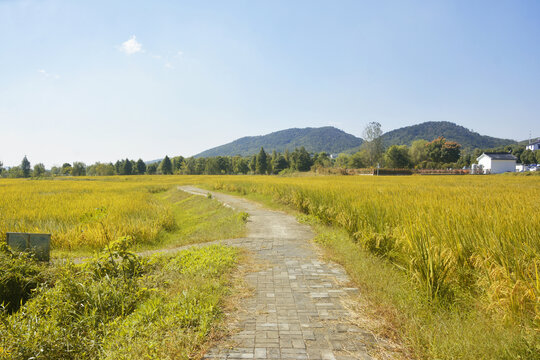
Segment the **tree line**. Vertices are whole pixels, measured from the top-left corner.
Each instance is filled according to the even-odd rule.
[[[340,154],[336,157],[324,152],[318,153],[310,153],[303,147],[290,151],[268,153],[261,147],[259,153],[250,157],[234,156],[220,156],[200,158],[178,156],[170,158],[166,156],[159,162],[147,164],[141,159],[135,160],[125,159],[110,163],[97,162],[88,166],[81,162],[68,163],[46,170],[42,163],[35,164],[33,168],[25,155],[20,165],[6,170],[0,161],[0,176],[18,178],[53,176],[91,176],[175,174],[195,175],[256,174],[279,174],[310,171],[325,168],[349,168],[353,169],[378,167],[400,169],[408,168],[425,169],[438,169],[470,167],[483,152],[500,152],[513,153],[522,164],[540,164],[540,150],[535,151],[527,150],[524,145],[510,145],[487,149],[477,149],[464,153],[460,144],[439,137],[431,141],[417,140],[410,145],[393,145],[385,149],[382,143],[382,132],[380,123],[372,122],[366,128],[363,135],[365,140],[360,148],[352,154]]]

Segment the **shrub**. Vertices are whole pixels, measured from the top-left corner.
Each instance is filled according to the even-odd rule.
[[[6,244],[0,244],[0,303],[7,312],[10,313],[17,311],[21,305],[28,301],[38,286],[46,282],[49,278],[46,274],[47,266],[33,259],[33,254],[12,252]]]

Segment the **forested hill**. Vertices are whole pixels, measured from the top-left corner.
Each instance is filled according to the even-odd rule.
[[[449,122],[442,121],[438,122],[427,122],[390,131],[386,133],[382,136],[384,146],[387,147],[393,145],[409,145],[415,140],[422,139],[430,141],[440,136],[442,136],[448,140],[457,142],[464,148],[492,148],[512,144],[516,144],[516,141],[509,139],[504,139],[481,135],[462,126]]]
[[[278,151],[282,152],[288,149],[292,152],[295,148],[304,147],[309,152],[326,152],[332,154],[340,153],[348,149],[361,145],[362,139],[333,127],[310,128],[294,128],[283,130],[260,136],[244,137],[227,144],[210,149],[195,155],[197,157],[230,156],[239,155],[246,156],[258,153],[262,146],[266,152]]]

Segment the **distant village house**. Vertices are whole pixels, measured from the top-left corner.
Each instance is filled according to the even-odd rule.
[[[516,164],[517,158],[513,155],[509,153],[484,153],[477,158],[478,164],[481,168],[485,174],[495,174],[509,172],[516,172]]]
[[[537,139],[536,141],[532,142],[531,142],[527,145],[526,146],[526,150],[530,150],[535,151],[540,149],[540,140]]]

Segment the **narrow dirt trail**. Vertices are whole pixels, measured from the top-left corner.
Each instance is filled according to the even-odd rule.
[[[205,359],[313,359],[320,360],[371,359],[366,349],[377,342],[372,334],[352,324],[353,314],[341,304],[359,289],[347,287],[349,278],[340,266],[320,260],[314,245],[309,242],[314,235],[308,226],[298,223],[293,216],[280,212],[268,210],[246,199],[200,189],[190,186],[183,186],[178,189],[203,196],[210,192],[214,198],[235,209],[249,213],[250,217],[247,226],[247,237],[219,242],[249,249],[255,256],[254,262],[264,264],[264,270],[254,272],[247,275],[247,281],[255,290],[255,295],[245,300],[240,306],[241,310],[237,316],[236,331],[227,342],[233,346],[219,346],[210,350]]]

